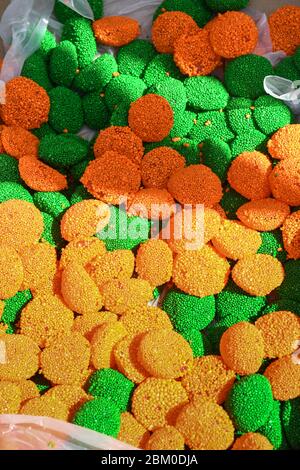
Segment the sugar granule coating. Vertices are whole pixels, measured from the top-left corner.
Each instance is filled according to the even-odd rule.
[[[172,174],[168,182],[168,190],[177,201],[182,204],[190,204],[194,205],[199,204],[203,204],[207,207],[211,207],[220,202],[222,195],[222,187],[221,182],[215,173],[212,172],[211,169],[204,165],[190,165],[189,167],[178,170]]]
[[[300,157],[297,158],[285,159],[279,162],[274,168],[269,178],[269,181],[273,196],[277,199],[286,203],[292,206],[299,206],[300,202],[300,177],[299,173],[300,169]]]
[[[138,217],[154,220],[162,220],[166,219],[175,212],[176,208],[175,202],[172,196],[166,189],[150,188],[145,188],[139,190],[132,198],[129,205],[128,214],[134,216],[140,216]]]
[[[4,126],[4,127],[1,133],[1,138],[2,144],[6,153],[11,156],[17,159],[27,155],[33,157],[37,157],[38,155],[39,139],[25,129],[21,127],[17,126]]]
[[[0,244],[11,246],[17,249],[33,244],[39,241],[44,229],[43,219],[38,209],[36,209],[34,205],[26,201],[16,200],[11,200],[0,203]]]
[[[247,7],[249,0],[205,0],[209,8],[211,8],[213,11],[222,13],[227,11],[234,10],[240,10]]]
[[[172,108],[174,113],[174,121],[176,115],[185,111],[187,103],[186,91],[183,83],[179,80],[169,77],[168,79],[161,82],[151,88],[151,92],[161,96],[166,99]]]
[[[239,260],[232,270],[232,277],[235,283],[243,290],[251,295],[258,296],[264,296],[269,294],[282,284],[285,275],[283,266],[277,259],[269,255],[261,254],[255,254],[253,255],[249,255]],[[266,276],[267,272],[272,273],[271,277]]]
[[[89,200],[85,200],[70,207],[64,214],[61,221],[61,232],[64,239],[68,241],[72,241],[75,239],[89,237],[93,236],[108,224],[110,217],[110,211],[109,206],[100,201],[91,199]]]
[[[101,289],[103,297],[104,306],[108,310],[121,315],[135,308],[145,306],[152,298],[152,288],[148,282],[144,280],[131,278],[131,279],[117,280],[119,279],[112,280],[105,284]]]
[[[57,218],[53,218],[50,214],[43,212],[41,214],[43,219],[44,225],[44,230],[42,234],[41,241],[46,241],[52,245],[59,249],[61,249],[64,244],[64,242],[61,237],[59,220]]]
[[[109,111],[106,105],[104,98],[97,91],[86,95],[82,99],[82,104],[84,115],[84,120],[86,125],[92,129],[96,130],[103,129],[108,125],[109,119]]]
[[[49,68],[49,72],[51,79],[55,84],[68,87],[71,85],[76,75],[77,70],[79,65],[78,62],[77,53],[75,45],[71,42],[66,40],[57,45],[51,52],[50,59]]]
[[[80,316],[76,317],[73,324],[72,331],[78,332],[83,336],[90,341],[96,328],[106,323],[114,322],[118,320],[118,316],[110,312],[100,311],[102,312],[98,312],[90,313]]]
[[[174,62],[172,54],[157,54],[151,61],[146,68],[144,76],[144,80],[148,87],[155,85],[163,81],[168,79],[170,77],[181,80],[183,76],[178,68]]]
[[[6,83],[6,102],[0,107],[0,116],[4,123],[9,126],[19,126],[25,129],[33,129],[38,128],[43,124],[47,122],[50,109],[50,100],[46,91],[33,81],[24,77],[16,77]]]
[[[264,356],[264,345],[263,336],[260,330],[250,323],[244,322],[240,322],[227,329],[221,338],[220,345],[220,352],[223,360],[226,365],[240,375],[247,375],[256,373],[259,369],[262,363]]]
[[[231,142],[231,147],[232,155],[235,157],[239,155],[244,152],[252,152],[256,150],[258,151],[261,150],[265,151],[266,136],[257,130],[249,130],[251,131],[239,133],[236,138]]]
[[[100,132],[94,145],[94,150],[95,158],[101,158],[107,151],[113,151],[125,156],[135,164],[140,165],[144,152],[143,142],[138,136],[133,133],[129,127],[111,126]]]
[[[108,46],[119,47],[128,44],[138,37],[140,33],[140,26],[138,21],[132,18],[124,16],[112,16],[99,19],[93,22],[93,29],[96,40],[101,44]]]
[[[245,152],[235,158],[230,167],[228,173],[228,181],[231,187],[247,199],[255,200],[267,198],[271,195],[271,190],[269,180],[272,170],[272,164],[268,157],[260,152],[255,151],[253,152]]]
[[[113,151],[108,151],[101,157],[90,163],[81,179],[81,181],[85,187],[95,198],[103,201],[109,204],[119,204],[121,197],[131,196],[139,190],[141,179],[140,169],[125,156]]]
[[[166,312],[157,307],[144,306],[140,307],[139,306],[127,312],[120,317],[120,322],[125,328],[130,335],[134,335],[155,329],[165,329],[172,330],[172,324]]]
[[[188,136],[193,139],[200,144],[204,141],[208,139],[216,137],[227,142],[231,141],[235,136],[231,131],[228,125],[226,120],[226,116],[224,112],[219,110],[220,111],[211,111],[199,113],[195,122],[195,124],[192,128]]]
[[[109,368],[115,368],[114,349],[115,345],[123,338],[128,334],[125,328],[122,323],[118,322],[107,322],[96,328],[90,342],[91,346],[91,363],[96,369]]]
[[[97,398],[84,404],[76,413],[73,419],[73,423],[79,426],[85,427],[112,437],[117,437],[120,429],[120,411],[116,405],[111,400],[104,398]]]
[[[116,363],[117,369],[129,379],[133,382],[138,384],[144,381],[150,375],[142,366],[138,361],[137,356],[140,342],[144,335],[144,332],[136,335],[128,335],[119,341],[114,348],[114,358]]]
[[[137,39],[119,49],[117,56],[117,61],[120,73],[123,74],[127,74],[135,76],[139,78],[142,76],[147,66],[155,56],[156,54],[155,50],[153,46],[149,41],[141,39]]]
[[[43,396],[29,400],[21,407],[20,414],[26,415],[37,416],[43,416],[60,420],[67,421],[68,415],[68,410],[67,406],[55,398],[51,397]]]
[[[299,363],[291,356],[286,356],[272,362],[267,368],[264,373],[265,377],[269,380],[272,388],[273,395],[276,400],[285,401],[293,399],[299,397],[300,381],[300,370]]]
[[[21,403],[21,391],[18,383],[14,383],[7,381],[0,381],[0,414],[17,414],[19,411]]]
[[[85,140],[78,136],[73,134],[63,134],[61,135],[46,135],[41,139],[39,147],[39,156],[44,162],[54,167],[68,167],[76,164],[88,158],[88,151],[89,143]]]
[[[47,243],[38,243],[22,249],[19,252],[22,262],[24,270],[24,278],[22,284],[22,290],[30,289],[35,294],[38,292],[43,290],[52,285],[56,271],[57,263],[57,255],[54,247]]]
[[[288,55],[292,55],[300,44],[300,6],[284,5],[272,13],[269,18],[269,22],[272,41],[274,51],[284,51]]]
[[[292,448],[296,450],[300,448],[299,424],[300,410],[300,397],[293,400],[288,401],[283,403],[282,412],[282,421],[285,433],[288,441]]]
[[[180,432],[176,428],[172,426],[164,426],[164,427],[156,429],[151,435],[146,444],[146,450],[184,450],[184,439]]]
[[[154,287],[162,285],[169,281],[172,275],[173,259],[172,252],[165,241],[152,239],[139,246],[136,258],[136,271],[139,277],[140,278],[146,280]],[[157,268],[158,264],[160,267],[158,272]]]
[[[0,299],[7,299],[13,297],[20,289],[22,283],[24,278],[24,271],[21,258],[17,252],[13,247],[2,245],[0,252],[0,270],[2,274],[0,281]]]
[[[142,97],[146,90],[146,86],[145,82],[141,79],[136,77],[123,74],[125,75],[119,75],[113,78],[109,83],[105,90],[105,100],[107,105],[112,113],[120,103],[124,104],[129,105],[134,102],[141,97]]]
[[[35,298],[25,306],[22,311],[20,321],[20,333],[30,338],[38,344],[42,348],[64,334],[70,333],[73,325],[74,316],[73,312],[66,307],[59,298],[47,293],[46,293]]]
[[[12,297],[1,304],[0,311],[0,318],[1,322],[8,325],[16,323],[19,319],[20,314],[23,308],[32,298],[31,292],[28,290],[26,291],[19,292],[13,297]]]
[[[91,63],[94,59],[97,52],[97,46],[96,42],[91,25],[90,21],[85,18],[81,17],[68,20],[64,26],[62,34],[61,41],[68,40],[74,44],[77,50],[77,53],[79,65],[80,68],[83,68]]]
[[[84,121],[82,105],[80,96],[75,92],[63,86],[54,87],[49,93],[49,97],[51,103],[49,115],[49,123],[54,130],[59,133],[68,132],[76,134],[80,131]]]
[[[196,398],[198,399],[183,407],[177,418],[175,426],[185,438],[185,442],[191,450],[225,450],[230,447],[234,439],[234,427],[228,415],[224,409],[216,403],[210,402],[204,399]]]
[[[262,231],[262,232],[275,230],[283,225],[290,213],[290,208],[286,203],[270,198],[266,198],[264,199],[256,200],[246,203],[239,207],[236,213],[240,221],[246,226],[254,230]]]
[[[131,250],[137,247],[142,242],[149,238],[150,224],[148,220],[137,217],[131,217],[122,209],[112,206],[110,207],[111,213],[111,218],[108,226],[100,233],[96,236],[101,240],[103,240],[108,251],[112,251],[122,249],[127,249]],[[135,236],[131,236],[131,230],[135,230],[134,233]],[[136,227],[138,227],[138,233],[136,233]]]
[[[203,146],[201,150],[203,154],[203,163],[211,169],[220,179],[223,183],[226,180],[228,169],[233,158],[231,150],[229,145],[225,142],[219,138],[213,138],[213,137],[204,141]]]
[[[129,125],[133,132],[145,142],[158,142],[164,139],[168,135],[174,124],[174,117],[172,108],[166,99],[158,95],[152,94],[148,94],[134,102],[130,107],[128,118]]]
[[[18,169],[18,163],[16,159],[7,155],[4,153],[0,154],[0,164],[1,168],[0,183],[9,181],[10,182],[20,183],[20,177]]]
[[[179,382],[172,380],[153,378],[148,378],[135,389],[132,399],[132,412],[135,418],[147,429],[151,431],[166,425],[174,425],[178,414],[181,408],[187,403],[188,399],[186,392]]]
[[[233,445],[232,450],[236,450],[241,451],[241,450],[252,451],[268,451],[273,450],[273,446],[266,437],[259,433],[247,433],[242,436],[237,438]]]
[[[65,210],[69,208],[70,204],[68,200],[62,193],[58,192],[36,192],[33,197],[34,203],[37,208],[41,211],[47,213],[53,217],[58,217],[65,212]]]
[[[129,279],[132,277],[134,271],[135,261],[134,254],[129,250],[117,250],[105,253],[96,256],[85,265],[86,270],[99,289],[107,282],[113,279],[120,279],[118,280]]]
[[[284,247],[288,254],[289,258],[296,259],[300,259],[300,240],[299,236],[300,220],[300,211],[296,211],[287,217],[284,222],[282,228],[282,235],[283,239]]]
[[[124,442],[137,448],[143,449],[150,436],[150,434],[143,425],[142,425],[136,420],[132,414],[128,412],[121,413],[121,424],[119,433],[117,437],[122,442]]]
[[[39,397],[39,391],[36,385],[33,381],[23,379],[19,381],[16,381],[16,383],[20,389],[21,393],[21,402],[22,404],[28,400],[30,399]]]
[[[249,98],[253,99],[265,94],[263,84],[265,76],[273,75],[273,67],[269,60],[261,56],[253,54],[242,56],[227,63],[225,70],[225,84],[227,89],[231,95],[241,97]]]
[[[262,426],[266,423],[272,409],[273,403],[272,389],[269,381],[262,375],[254,374],[242,378],[233,385],[226,402],[226,408],[237,430],[238,430],[244,433],[257,431]]]
[[[20,183],[16,183],[8,181],[7,181],[0,183],[0,203],[2,203],[11,200],[19,200],[26,201],[32,204],[33,200],[32,196],[28,190],[23,187]]]
[[[36,51],[26,59],[22,68],[20,75],[27,78],[32,80],[47,91],[48,91],[54,86],[50,79],[48,71],[48,64],[45,56],[40,49]]]
[[[97,371],[90,376],[88,383],[88,393],[94,397],[105,398],[114,402],[115,405],[123,412],[127,410],[129,405],[132,393],[134,388],[134,384],[122,374],[116,370],[110,368],[106,368]]]
[[[142,181],[145,188],[167,188],[167,183],[170,177],[176,170],[185,166],[185,158],[172,148],[163,146],[152,150],[143,157],[141,165]]]
[[[158,16],[152,26],[152,41],[156,49],[160,53],[174,53],[174,44],[177,39],[183,35],[197,33],[199,29],[197,24],[192,17],[185,13],[180,11],[166,11],[166,12]]]
[[[66,246],[62,251],[60,261],[60,268],[64,269],[69,263],[74,261],[83,266],[84,266],[91,260],[98,255],[100,256],[105,254],[106,250],[104,242],[96,238],[92,237],[83,237],[85,238],[75,239]]]
[[[275,450],[283,450],[286,445],[286,439],[284,435],[283,426],[281,420],[281,403],[274,400],[272,409],[270,414],[266,422],[263,426],[258,429],[258,432],[265,436],[273,446]]]
[[[161,329],[162,330],[152,330],[144,334],[139,344],[137,357],[138,361],[149,374],[149,375],[157,378],[170,379],[177,379],[185,374],[191,367],[193,358],[193,354],[189,343],[179,334],[173,331]]]
[[[68,419],[72,418],[75,412],[85,403],[90,399],[86,392],[78,385],[56,385],[46,392],[43,396],[56,399],[62,403],[67,406],[69,414]]]
[[[56,45],[56,39],[54,34],[47,30],[46,31],[40,45],[39,51],[42,53],[45,58],[48,58],[49,53]]]
[[[288,158],[299,158],[300,134],[300,124],[290,124],[283,127],[276,132],[271,138],[268,143],[268,150],[272,157],[276,159],[282,160]],[[3,135],[4,130],[1,134]]]
[[[293,301],[299,303],[300,299],[298,286],[299,284],[300,268],[300,264],[299,260],[290,260],[285,263],[285,277],[284,281],[280,287],[279,290],[280,297],[287,301]],[[282,310],[290,310],[298,314],[298,310],[296,306],[294,306],[293,309],[289,308],[285,308]],[[278,310],[278,308],[275,309]]]
[[[182,379],[182,385],[186,390],[191,400],[199,398],[209,400],[221,405],[226,400],[227,396],[235,381],[235,372],[227,367],[220,356],[212,355],[207,355],[207,356],[196,358],[194,359],[193,366]]]
[[[180,137],[186,137],[190,132],[194,124],[194,120],[195,120],[197,116],[195,112],[189,111],[182,111],[184,112],[179,112],[175,113],[174,118],[174,125],[170,133],[170,138],[177,140],[179,136]]]
[[[213,245],[220,254],[228,258],[236,260],[242,258],[247,255],[257,253],[262,243],[262,241],[259,233],[242,225],[238,222],[228,220],[224,220],[222,223],[218,233],[212,240]],[[236,240],[240,240],[237,246]]]
[[[73,263],[69,263],[62,273],[61,284],[61,293],[66,304],[70,309],[79,314],[86,314],[95,312],[101,310],[103,304],[101,295],[96,285],[82,266],[75,262]]]
[[[197,76],[199,77],[192,77],[185,80],[184,84],[186,89],[187,95],[188,104],[197,110],[218,110],[226,107],[229,99],[229,95],[227,91],[220,80],[212,76],[206,77]]]
[[[74,333],[70,336],[62,336],[55,341],[51,342],[49,346],[44,349],[40,356],[41,368],[43,375],[54,384],[70,385],[81,384],[86,375],[89,364],[90,354],[90,343],[78,333]]]
[[[264,343],[265,356],[269,358],[280,358],[292,354],[297,348],[297,341],[300,337],[300,320],[298,316],[288,311],[277,311],[263,316],[256,321],[255,326],[262,332]]]
[[[214,209],[208,208],[204,208],[204,215],[195,209],[183,208],[182,210],[175,213],[170,219],[168,224],[161,232],[161,238],[165,239],[171,249],[175,253],[180,253],[189,249],[198,250],[202,248],[204,244],[208,243],[213,237],[217,235],[221,226],[221,219],[218,213]]]
[[[189,76],[208,75],[216,69],[220,62],[220,56],[215,53],[211,45],[209,32],[206,30],[199,30],[196,34],[190,35],[183,35],[175,42],[174,49],[174,61],[182,73]]]
[[[210,32],[210,42],[216,54],[227,59],[231,59],[251,53],[257,44],[258,40],[258,30],[253,19],[245,13],[233,11],[231,12],[227,12],[222,15],[219,15],[212,25]]]
[[[211,246],[206,246],[197,252],[189,251],[179,254],[175,259],[173,269],[173,281],[178,288],[187,293],[201,298],[221,292],[225,286],[227,282],[230,270],[230,266],[226,259],[217,254]]]
[[[294,56],[288,56],[283,59],[274,67],[274,71],[275,75],[292,81],[298,80],[299,76],[299,71],[295,64]]]
[[[177,290],[172,289],[167,292],[163,300],[163,309],[167,312],[176,331],[181,332],[193,330],[203,330],[207,325],[211,323],[215,315],[215,300],[213,296],[209,296],[202,298],[200,298],[186,294]]]
[[[48,192],[59,191],[66,189],[68,185],[66,176],[65,176],[56,170],[40,161],[36,157],[24,156],[19,161],[19,171],[21,179],[25,182],[27,186],[35,191],[44,191]]]
[[[212,15],[204,0],[200,0],[200,2],[194,2],[194,0],[164,0],[154,13],[154,20],[161,14],[165,13],[167,11],[181,11],[191,16],[197,23],[201,28],[211,19]]]
[[[256,123],[261,131],[266,134],[269,135],[281,128],[285,126],[289,126],[293,120],[293,115],[291,111],[288,106],[284,103],[271,96],[262,96],[255,101],[254,119]],[[300,135],[299,138],[300,141]]]
[[[0,364],[0,380],[9,380],[13,381],[27,379],[33,376],[37,371],[39,367],[39,356],[40,350],[37,344],[32,339],[21,334],[15,335],[0,335],[1,350],[5,353],[5,362]]]
[[[95,91],[99,92],[103,88],[112,80],[114,74],[118,73],[118,66],[114,57],[114,56],[108,53],[104,53],[104,54],[96,58],[92,63],[88,65],[79,72],[76,76],[73,85],[75,88],[85,93]]]

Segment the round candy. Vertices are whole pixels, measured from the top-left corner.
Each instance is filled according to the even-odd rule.
[[[179,382],[170,379],[148,378],[141,383],[134,391],[132,399],[132,410],[133,414],[138,421],[150,431],[168,424],[170,425],[174,425],[181,406],[185,404],[188,400],[186,392]]]
[[[182,384],[188,393],[191,400],[200,398],[212,401],[221,404],[225,401],[229,392],[232,387],[235,380],[235,372],[227,367],[220,356],[208,355],[203,357],[194,359],[193,366],[182,379]]]
[[[144,80],[148,87],[155,85],[163,81],[168,79],[170,77],[181,80],[183,76],[178,68],[174,62],[172,54],[157,54],[151,61],[146,68],[144,76]]]
[[[156,55],[155,49],[151,43],[147,40],[137,39],[129,44],[124,46],[120,48],[117,55],[117,59],[119,70],[121,74],[132,75],[140,78],[144,73],[146,68],[151,61]]]
[[[273,447],[266,437],[261,434],[257,433],[247,433],[240,437],[237,438],[231,450],[239,450],[237,451],[243,450],[250,451],[248,450],[257,451],[261,450],[268,451],[273,450]]]
[[[231,59],[251,53],[257,44],[258,40],[258,30],[254,21],[250,16],[242,12],[230,11],[218,16],[212,24],[210,31],[210,38],[211,44],[216,54],[227,59]]]
[[[141,167],[142,177],[142,181],[145,188],[167,188],[167,183],[170,177],[176,170],[185,166],[185,158],[176,151],[169,147],[159,147],[149,152],[143,157]]]
[[[251,295],[258,296],[264,296],[269,294],[283,283],[284,277],[284,269],[281,263],[275,258],[269,255],[261,254],[252,254],[254,255],[249,255],[239,260],[232,270],[232,277],[235,283],[243,290]],[[266,272],[272,273],[272,276],[266,276]]]
[[[88,142],[80,137],[72,134],[52,135],[49,134],[41,139],[39,147],[39,156],[44,162],[54,167],[68,167],[76,164],[87,158],[88,152]]]
[[[106,398],[97,398],[84,404],[76,413],[73,419],[73,424],[91,429],[99,433],[102,433],[116,438],[120,430],[120,410],[112,401]]]
[[[23,379],[27,379],[33,376],[37,371],[39,367],[39,356],[40,350],[37,344],[30,338],[22,334],[17,334],[9,335],[1,335],[1,348],[5,353],[5,361],[0,362],[0,380],[17,381]]]
[[[97,46],[96,42],[91,25],[91,23],[88,19],[81,17],[77,18],[73,18],[67,21],[63,28],[61,41],[68,40],[74,44],[76,48],[77,52],[78,60],[80,69],[85,67],[89,65],[94,59],[97,52]]]
[[[273,68],[269,60],[261,56],[252,54],[248,55],[244,55],[228,63],[225,69],[225,85],[230,94],[234,96],[249,98],[253,99],[265,94],[263,85],[264,78],[269,75],[273,75]]]
[[[165,241],[152,239],[146,242],[139,247],[136,258],[136,271],[139,277],[140,278],[148,281],[154,287],[162,285],[169,281],[172,275],[173,259],[172,252]],[[156,269],[159,264],[159,270]]]
[[[116,321],[114,322],[106,322],[101,325],[95,329],[90,341],[91,347],[91,363],[95,369],[109,368],[113,368],[115,365],[114,353],[113,353],[115,345],[123,338],[128,334],[126,330],[121,322]]]
[[[206,77],[200,77],[193,77],[186,79],[184,83],[186,88],[187,97],[188,105],[193,107],[196,110],[218,110],[226,107],[229,99],[229,95],[227,91],[220,80],[212,76]]]
[[[68,132],[75,134],[80,131],[84,121],[81,100],[79,95],[75,92],[63,86],[59,86],[52,89],[49,93],[49,97],[51,102],[51,106],[49,116],[49,123],[54,130],[59,133]]]
[[[113,55],[106,53],[99,57],[86,67],[79,72],[76,77],[73,84],[75,88],[85,93],[89,92],[98,91],[100,95],[100,90],[104,89],[113,78],[118,72],[118,66],[115,59]]]
[[[180,36],[190,34],[196,33],[199,29],[197,24],[192,17],[183,12],[177,11],[166,11],[166,12],[158,16],[152,26],[152,41],[156,49],[160,53],[174,53],[174,43]]]
[[[188,371],[191,366],[193,358],[193,353],[187,341],[179,334],[167,329],[165,330],[152,330],[146,333],[141,339],[138,349],[138,361],[149,374],[149,375],[157,378],[170,379],[176,379],[183,376]]]
[[[140,26],[137,20],[129,17],[123,16],[108,16],[97,20],[93,22],[93,29],[96,40],[101,44],[108,46],[118,47],[123,46],[131,42],[139,36],[140,32]]]
[[[149,376],[148,372],[144,369],[138,361],[137,356],[140,342],[145,333],[133,335],[128,335],[119,341],[116,345],[114,349],[114,357],[118,370],[128,378],[128,379],[137,384],[142,382]]]
[[[129,125],[133,132],[145,142],[158,142],[164,139],[169,133],[173,126],[174,122],[173,110],[166,99],[158,95],[153,94],[149,94],[134,102],[130,107],[128,119]]]
[[[277,199],[282,201],[292,206],[299,206],[300,202],[300,176],[299,172],[300,168],[300,157],[297,158],[285,159],[279,162],[274,168],[269,178],[269,181],[273,196]]]
[[[17,126],[4,126],[4,127],[1,133],[1,141],[3,146],[6,153],[17,159],[25,156],[38,157],[39,139],[29,132],[21,127]]]
[[[66,40],[67,41],[63,41],[52,50],[50,58],[49,69],[50,76],[52,80],[55,84],[67,87],[70,87],[74,79],[76,72],[78,68],[78,64],[77,53],[75,45],[71,42]]]
[[[255,101],[254,118],[258,127],[264,134],[268,135],[273,133],[279,129],[284,127],[290,125],[293,119],[292,113],[290,109],[287,105],[273,97],[269,96],[262,96]]]
[[[171,426],[166,426],[155,430],[154,431],[151,436],[148,440],[146,444],[146,450],[184,450],[184,438],[175,427]]]
[[[144,149],[142,141],[137,135],[135,135],[129,127],[111,126],[100,132],[94,144],[94,150],[95,158],[101,158],[107,151],[114,151],[123,155],[137,165],[140,165],[144,153]]]
[[[21,408],[20,413],[22,414],[34,416],[43,416],[56,419],[57,420],[67,421],[68,415],[68,410],[67,406],[55,398],[47,396],[43,396],[34,398],[25,402]]]
[[[287,217],[289,216],[290,212],[289,206],[285,203],[271,198],[266,198],[264,199],[256,200],[246,203],[239,207],[236,213],[240,221],[246,226],[252,229],[264,232],[267,231],[272,231],[282,226]]]
[[[122,411],[126,411],[129,405],[132,392],[134,388],[134,384],[121,373],[113,369],[108,368],[97,371],[90,376],[88,383],[88,393],[94,397],[105,398],[111,401]]]
[[[236,429],[244,433],[257,431],[262,426],[265,424],[269,416],[273,406],[273,399],[271,386],[267,378],[262,375],[256,374],[244,377],[233,385],[226,402],[226,408],[235,425]]]
[[[146,90],[146,86],[143,80],[139,78],[133,76],[127,75],[120,75],[113,78],[110,82],[106,88],[105,93],[105,100],[108,107],[112,112],[118,104],[122,103],[129,105],[137,100],[142,97]]]
[[[150,434],[143,425],[142,425],[136,420],[132,414],[128,412],[121,413],[121,424],[119,433],[117,437],[121,441],[133,446],[141,449],[145,448],[146,442],[148,441]]]
[[[229,448],[233,442],[234,438],[234,427],[227,413],[222,407],[215,403],[199,398],[184,407],[180,412],[176,422],[176,427],[184,437],[186,444],[193,450],[225,450]]]
[[[104,306],[108,310],[121,315],[137,307],[141,307],[147,304],[152,298],[152,289],[149,283],[145,280],[132,278],[133,279],[125,279],[122,281],[116,279],[110,281],[103,286],[101,290],[103,295]]]
[[[290,124],[283,127],[276,132],[271,138],[268,143],[268,150],[272,157],[276,159],[282,160],[288,158],[299,158],[300,132],[300,124]]]
[[[269,18],[269,22],[272,41],[274,51],[284,51],[287,55],[291,55],[295,52],[296,48],[300,43],[300,34],[299,30],[300,22],[300,6],[284,5],[272,13]]]
[[[252,374],[258,371],[262,363],[264,356],[264,340],[261,331],[252,324],[245,322],[241,322],[229,327],[222,336],[220,343],[220,350],[223,361],[228,367],[240,375],[245,375]]]
[[[286,356],[272,362],[267,368],[264,373],[265,377],[269,380],[272,388],[273,395],[276,400],[285,401],[293,399],[299,397],[300,379],[300,374],[299,359],[297,359],[293,356]]]
[[[25,60],[21,73],[21,75],[29,79],[30,79],[36,83],[41,87],[48,91],[52,89],[53,85],[49,77],[48,72],[47,61],[45,60],[45,56],[41,50],[37,50]]]

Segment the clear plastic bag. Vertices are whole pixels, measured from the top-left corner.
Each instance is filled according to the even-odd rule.
[[[298,121],[300,117],[300,75],[298,81],[294,82],[284,78],[276,76],[266,76],[264,82],[264,87],[267,94],[282,101],[289,106],[292,111],[298,116],[299,114]]]
[[[138,450],[133,447],[107,436],[88,429],[84,428],[65,422],[50,418],[21,415],[0,415],[0,450]]]

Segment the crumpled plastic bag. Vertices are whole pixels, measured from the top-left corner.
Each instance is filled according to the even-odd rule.
[[[294,114],[298,115],[298,121],[300,121],[300,73],[299,76],[299,80],[293,82],[287,79],[277,76],[269,76],[265,77],[264,84],[264,88],[267,94],[282,101],[291,108]]]
[[[0,415],[0,450],[139,450],[135,448],[103,434],[62,421],[50,418],[29,416],[25,415]]]

